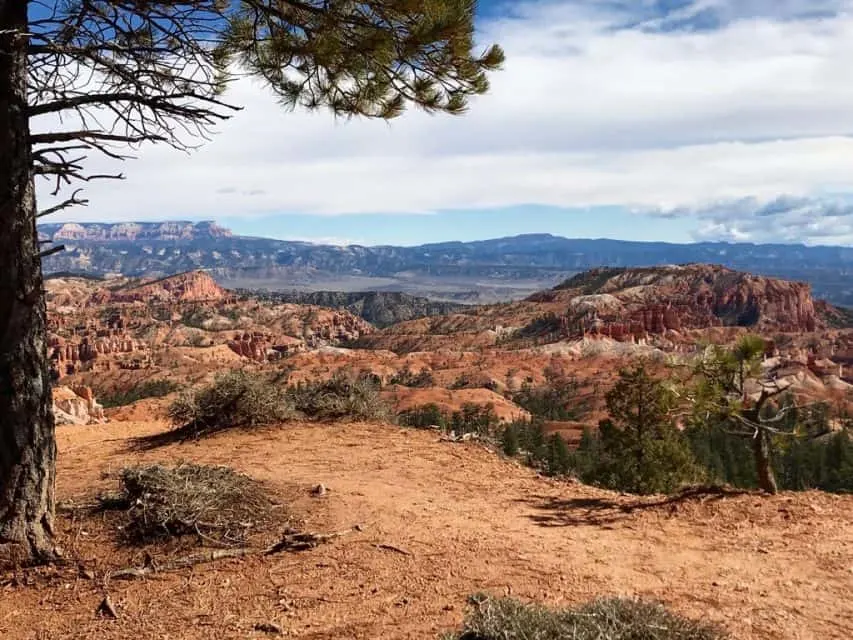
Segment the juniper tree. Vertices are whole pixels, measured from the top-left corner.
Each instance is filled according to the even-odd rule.
[[[462,114],[471,96],[488,90],[487,72],[499,67],[504,56],[496,45],[478,53],[474,39],[475,0],[0,0],[0,323],[0,556],[27,561],[50,560],[54,555],[53,531],[55,446],[46,350],[46,315],[40,259],[58,249],[39,246],[36,218],[84,202],[78,187],[101,176],[87,169],[86,158],[92,153],[120,159],[143,143],[161,143],[181,149],[192,148],[238,107],[227,101],[228,82],[243,74],[261,78],[287,108],[328,109],[335,115],[394,118],[412,104],[431,112]],[[37,213],[34,179],[47,179],[59,203]]]

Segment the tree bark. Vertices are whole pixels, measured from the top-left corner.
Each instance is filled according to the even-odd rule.
[[[44,562],[56,557],[53,541],[54,487],[56,450],[46,343],[46,315],[36,222],[36,210],[27,107],[27,3],[23,0],[0,0],[0,564]]]
[[[762,490],[769,494],[778,494],[778,489],[772,466],[771,457],[771,446],[769,434],[763,430],[759,430],[753,440],[753,448],[758,478],[759,486]]]

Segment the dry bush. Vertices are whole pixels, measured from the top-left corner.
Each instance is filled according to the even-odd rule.
[[[297,411],[310,419],[326,420],[343,419],[391,422],[394,418],[393,409],[380,397],[380,386],[370,377],[362,376],[352,379],[339,375],[327,381],[304,382],[289,388],[287,394]]]
[[[221,545],[243,544],[252,529],[271,521],[275,510],[275,505],[267,492],[260,483],[227,467],[182,463],[171,467],[156,465],[126,468],[119,473],[120,492],[116,495],[102,498],[103,507],[110,510],[121,509],[126,512],[126,524],[122,529],[130,542],[139,543],[160,539],[195,534],[201,539]]]
[[[285,389],[264,376],[243,371],[232,371],[217,376],[213,383],[202,388],[188,391],[175,400],[169,407],[169,417],[184,433],[197,434],[231,428],[270,424],[287,420],[295,417],[294,407]]]
[[[728,636],[712,627],[691,621],[668,612],[661,606],[632,599],[602,599],[575,609],[553,610],[537,605],[525,604],[512,599],[498,599],[486,596],[476,596],[472,598],[473,608],[467,617],[462,633],[445,636],[447,640],[569,640],[722,640]]]

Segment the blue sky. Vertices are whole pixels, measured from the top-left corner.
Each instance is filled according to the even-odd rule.
[[[563,208],[532,205],[522,205],[514,207],[447,211],[401,217],[373,213],[330,216],[299,214],[252,217],[223,217],[218,220],[221,224],[247,235],[304,240],[328,244],[374,244],[413,245],[453,240],[468,241],[531,233],[549,233],[568,237],[595,238],[603,237],[643,241],[692,242],[691,225],[687,219],[673,220],[661,217],[646,217],[641,225],[637,223],[637,216],[620,207],[598,207],[568,210]]]
[[[221,127],[211,142],[190,155],[150,146],[119,168],[128,180],[87,185],[88,208],[69,211],[54,220],[103,221],[182,219],[214,219],[240,233],[325,242],[413,244],[454,239],[467,240],[544,231],[566,236],[675,241],[714,240],[853,245],[853,0],[519,0],[481,2],[478,27],[482,43],[501,42],[509,56],[505,70],[494,75],[492,93],[477,99],[466,117],[429,116],[415,111],[390,124],[372,121],[336,121],[324,114],[284,113],[260,84],[241,80],[232,87],[230,99],[246,108]],[[97,172],[117,169],[106,161],[96,159]],[[51,202],[46,189],[39,189],[43,204]]]

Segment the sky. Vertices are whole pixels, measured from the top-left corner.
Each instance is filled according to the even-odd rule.
[[[684,242],[711,240],[853,245],[853,0],[516,0],[481,2],[477,36],[484,47],[497,41],[508,54],[504,69],[492,75],[492,92],[473,100],[468,115],[457,117],[411,111],[391,122],[334,119],[328,114],[284,111],[258,81],[241,79],[231,87],[228,99],[246,108],[218,128],[211,141],[189,155],[161,146],[146,147],[120,166],[95,157],[89,166],[98,172],[120,170],[127,180],[94,182],[85,186],[90,205],[52,216],[50,221],[214,220],[242,234],[340,244],[412,244],[548,232],[565,236]],[[42,205],[51,204],[48,184],[38,185]]]

